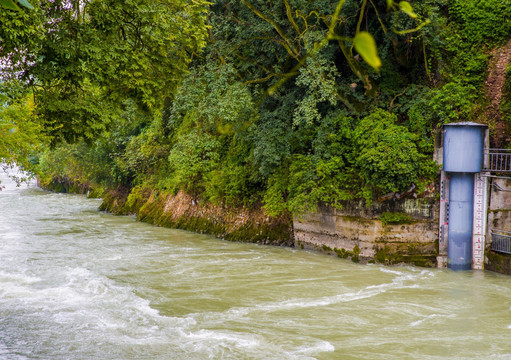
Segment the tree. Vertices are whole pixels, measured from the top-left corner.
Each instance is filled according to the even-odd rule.
[[[82,137],[92,139],[107,128],[123,100],[128,98],[136,100],[140,106],[153,113],[160,112],[165,99],[171,96],[192,58],[205,45],[207,1],[201,0],[191,2],[183,0],[166,0],[151,4],[141,0],[89,0],[58,0],[50,2],[40,1],[32,15],[36,18],[31,20],[34,25],[26,28],[20,25],[17,31],[26,33],[27,41],[18,41],[18,34],[8,37],[0,52],[6,66],[3,70],[3,79],[20,78],[33,90],[37,112],[47,131],[56,142],[63,140],[75,141]],[[20,12],[6,12],[1,14],[7,21],[2,23],[2,32],[12,34],[14,30],[5,28],[4,24],[19,24]]]
[[[308,58],[317,56],[321,52],[336,53],[339,63],[361,79],[368,95],[377,91],[373,79],[374,73],[379,71],[382,63],[377,50],[375,38],[377,32],[397,43],[391,34],[407,34],[418,30],[429,23],[427,19],[422,21],[407,1],[396,2],[389,0],[384,3],[370,0],[355,1],[347,0],[334,1],[328,0],[307,1],[301,0],[285,0],[270,2],[259,0],[242,0],[238,3],[227,0],[221,0],[216,2],[212,17],[213,28],[217,31],[212,33],[214,41],[222,43],[228,42],[231,46],[220,53],[223,58],[227,56],[237,58],[247,66],[247,72],[252,75],[246,82],[258,84],[263,83],[269,84],[268,91],[271,94],[286,81],[300,74],[299,69],[307,64]],[[417,22],[417,27],[400,29],[398,18],[400,13]],[[340,90],[336,95],[343,104],[350,102]],[[369,68],[359,61],[360,56],[369,66]],[[331,44],[337,44],[337,49]]]
[[[17,165],[29,171],[33,164],[31,159],[41,147],[45,143],[45,139],[42,133],[42,128],[34,114],[34,105],[31,97],[26,97],[18,101],[9,104],[3,103],[0,107],[0,162],[5,166]]]

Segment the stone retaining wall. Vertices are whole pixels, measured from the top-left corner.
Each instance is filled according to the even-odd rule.
[[[490,199],[488,217],[488,229],[485,253],[485,269],[505,274],[511,275],[511,255],[495,252],[491,250],[491,233],[492,229],[511,232],[511,179],[499,178],[488,178],[491,184],[490,189]]]
[[[317,214],[308,214],[300,218],[294,219],[294,228],[295,246],[299,248],[316,250],[362,262],[376,262],[388,264],[408,263],[423,266],[436,267],[436,257],[438,253],[438,225],[437,204],[433,198],[427,199],[409,199],[378,203],[368,208],[359,204],[346,204],[342,210],[322,206]],[[378,219],[385,212],[393,214],[402,213],[410,215],[410,219],[406,223],[396,224],[390,224]]]

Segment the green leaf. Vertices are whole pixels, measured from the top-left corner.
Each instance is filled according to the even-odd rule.
[[[399,4],[400,9],[409,16],[413,18],[417,18],[417,14],[415,13],[414,12],[412,7],[410,3],[406,1],[401,1]]]
[[[26,0],[17,0],[19,4],[20,4],[25,7],[30,9],[34,9],[34,7]]]
[[[365,31],[361,31],[355,36],[354,41],[354,46],[356,50],[367,63],[377,71],[382,65],[381,60],[378,55],[378,53],[375,40],[371,34]]]
[[[394,1],[392,0],[387,0],[387,9],[389,9],[394,5]]]
[[[20,9],[16,4],[16,3],[11,0],[0,0],[0,6],[8,9],[15,10],[20,10]]]

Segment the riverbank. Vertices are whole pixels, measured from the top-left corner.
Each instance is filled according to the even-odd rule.
[[[404,200],[379,203],[369,207],[359,204],[346,204],[343,211],[321,207],[317,213],[293,219],[289,216],[273,217],[266,215],[262,206],[246,207],[229,207],[205,203],[182,191],[174,194],[160,192],[148,187],[123,188],[99,190],[89,184],[75,183],[70,179],[58,179],[40,185],[49,190],[60,192],[70,192],[86,194],[90,197],[101,197],[103,201],[99,210],[111,212],[116,215],[135,215],[139,221],[163,227],[182,229],[211,235],[230,241],[244,242],[301,248],[349,259],[354,262],[371,263],[381,263],[389,265],[410,264],[426,267],[435,267],[438,245],[435,234],[437,220],[434,209],[434,199],[424,200]]]

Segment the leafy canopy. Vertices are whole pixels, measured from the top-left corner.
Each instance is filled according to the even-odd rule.
[[[48,133],[57,142],[62,140],[75,141],[82,137],[90,140],[107,129],[117,115],[120,104],[127,99],[134,99],[139,106],[154,114],[160,113],[165,99],[171,96],[195,54],[205,45],[206,33],[206,16],[208,5],[206,1],[165,0],[154,3],[138,0],[56,0],[51,2],[39,1],[29,15],[24,11],[6,11],[1,13],[2,23],[0,36],[3,40],[0,55],[6,66],[2,68],[2,79],[20,79],[31,88],[35,98],[36,110]]]

